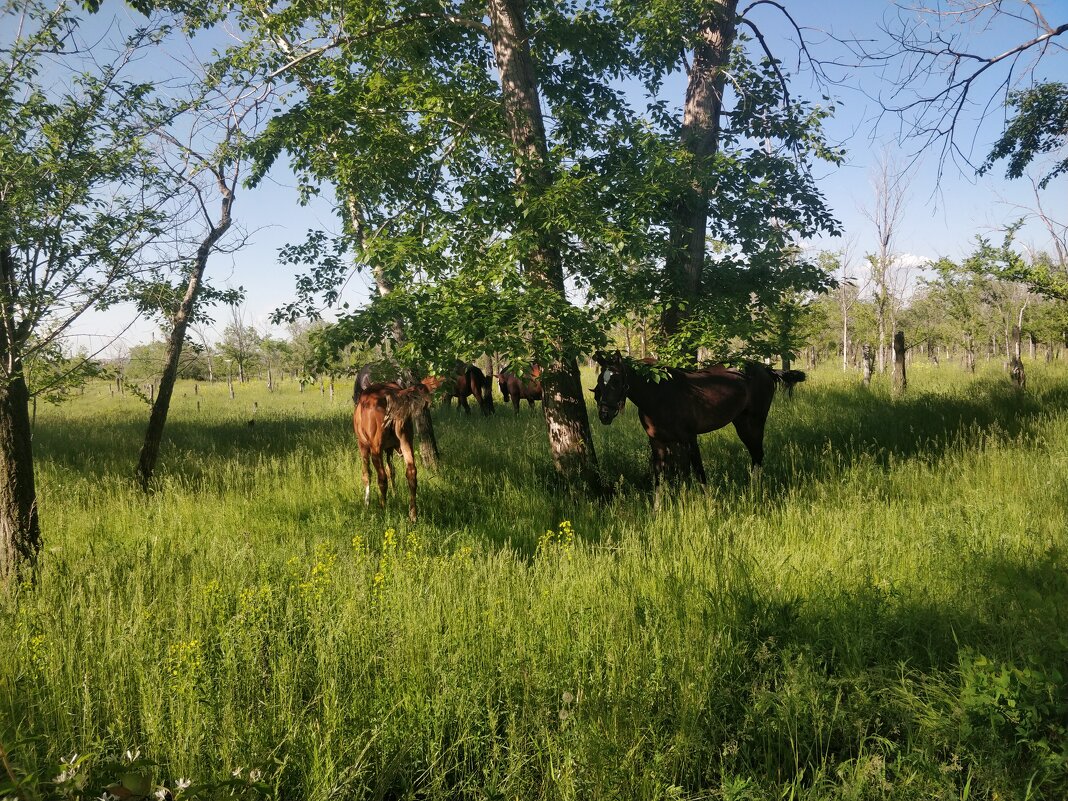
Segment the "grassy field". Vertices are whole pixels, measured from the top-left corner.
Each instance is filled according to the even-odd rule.
[[[45,543],[39,583],[0,600],[0,798],[134,796],[166,786],[175,798],[268,797],[283,799],[1064,799],[1068,791],[1068,369],[1030,363],[1028,392],[1019,396],[995,367],[973,378],[952,367],[912,369],[910,393],[901,401],[826,367],[771,410],[763,486],[750,487],[747,456],[731,429],[702,438],[708,491],[684,490],[654,512],[648,490],[648,446],[632,407],[609,428],[593,422],[601,470],[616,490],[611,501],[593,501],[556,484],[540,415],[500,408],[491,420],[435,409],[442,466],[420,472],[420,522],[408,525],[404,487],[383,513],[363,505],[347,384],[334,398],[288,383],[269,395],[261,384],[240,386],[231,402],[224,386],[178,387],[154,494],[136,492],[132,476],[148,408],[99,384],[65,407],[39,409],[34,442]]]

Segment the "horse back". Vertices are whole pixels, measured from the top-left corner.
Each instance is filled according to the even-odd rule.
[[[401,437],[405,435],[405,425],[409,430],[413,426],[409,415],[392,419],[389,415],[391,401],[406,393],[412,392],[415,388],[403,389],[398,382],[387,382],[367,385],[360,393],[355,405],[353,419],[354,430],[361,450],[392,452],[399,447]]]
[[[642,423],[650,437],[681,440],[722,428],[748,414],[765,418],[774,390],[774,383],[769,373],[760,365],[747,364],[740,369],[718,364],[696,371],[671,370],[669,379],[652,385],[653,389],[639,406]]]

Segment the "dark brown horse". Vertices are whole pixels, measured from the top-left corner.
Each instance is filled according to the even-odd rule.
[[[442,382],[440,378],[428,378],[406,389],[395,382],[371,384],[360,389],[353,416],[353,424],[363,462],[363,478],[365,486],[365,503],[369,503],[370,491],[370,470],[373,462],[380,492],[380,506],[384,509],[388,484],[393,479],[392,454],[399,449],[404,460],[409,491],[409,519],[414,522],[417,516],[416,506],[417,475],[413,446],[413,416],[430,404],[431,392]]]
[[[455,380],[447,381],[444,399],[445,406],[450,406],[453,395],[457,398],[458,404],[469,416],[470,408],[467,398],[473,396],[485,417],[495,413],[492,389],[492,378],[486,376],[480,368],[472,364],[457,363]]]
[[[650,440],[654,485],[665,479],[678,479],[691,471],[702,484],[707,482],[696,436],[724,427],[731,422],[751,457],[754,475],[758,477],[764,455],[763,440],[766,420],[778,384],[792,385],[804,380],[805,373],[793,370],[774,370],[755,362],[746,362],[739,369],[718,365],[696,371],[685,371],[673,368],[654,368],[662,373],[659,382],[645,375],[617,351],[612,354],[596,354],[594,358],[601,367],[594,393],[600,421],[607,426],[621,412],[628,398],[637,406],[640,420]]]
[[[528,378],[521,379],[511,371],[509,365],[502,369],[498,376],[499,386],[505,403],[511,402],[517,415],[522,400],[527,400],[529,407],[533,409],[535,401],[541,401],[543,397],[541,382],[536,380],[541,374],[541,366],[534,362]]]

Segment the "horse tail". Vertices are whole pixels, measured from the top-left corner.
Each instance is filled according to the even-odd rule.
[[[776,383],[784,385],[788,390],[792,390],[795,385],[806,380],[806,373],[798,370],[778,370],[768,369]]]
[[[430,405],[430,390],[425,384],[418,384],[413,387],[387,393],[385,397],[386,403],[384,417],[384,425],[388,427],[398,422],[402,423]]]

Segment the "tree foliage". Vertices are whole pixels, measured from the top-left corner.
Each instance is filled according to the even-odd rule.
[[[1007,105],[1015,111],[1005,130],[996,142],[980,172],[987,172],[998,160],[1007,159],[1006,176],[1018,180],[1035,160],[1046,154],[1061,154],[1038,183],[1043,190],[1057,176],[1068,172],[1068,154],[1063,153],[1068,146],[1068,86],[1059,82],[1044,82],[1030,88],[1010,93]]]
[[[242,5],[241,22],[249,32],[249,45],[229,54],[225,65],[285,83],[286,101],[257,145],[258,177],[284,156],[298,174],[301,195],[334,194],[341,230],[315,231],[283,251],[283,260],[299,271],[296,300],[279,310],[278,319],[310,318],[339,301],[353,271],[364,271],[390,290],[359,309],[343,308],[335,341],[386,341],[399,320],[409,336],[397,355],[403,360],[449,368],[454,360],[490,350],[517,360],[575,355],[598,347],[614,318],[664,302],[668,289],[662,269],[671,206],[687,178],[686,161],[667,102],[650,95],[646,111],[628,105],[622,79],[644,79],[654,88],[668,69],[663,43],[642,39],[652,31],[611,4],[538,2],[527,5],[527,24],[549,125],[551,182],[534,193],[511,179],[519,164],[507,135],[480,3],[386,4],[369,1],[345,4],[345,30],[336,15],[294,4],[285,15],[260,15],[255,4]],[[710,253],[707,285],[690,339],[719,351],[728,337],[747,336],[755,312],[785,291],[818,291],[827,281],[812,265],[784,257],[795,238],[838,229],[807,168],[813,159],[840,160],[819,132],[832,106],[783,101],[780,66],[738,47],[733,68],[742,91],[724,132],[725,148],[706,172],[717,251]],[[557,231],[570,297],[561,297],[532,285],[524,267],[544,231]]]

